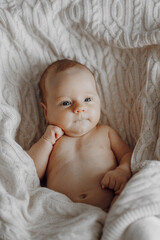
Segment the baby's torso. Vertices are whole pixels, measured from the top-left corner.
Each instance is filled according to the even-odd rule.
[[[53,190],[66,194],[72,201],[85,203],[93,205],[100,207],[104,209],[108,208],[112,200],[113,196],[113,191],[105,189],[105,190],[102,189],[100,184],[103,177],[107,171],[116,167],[116,160],[112,151],[111,152],[110,144],[108,136],[107,127],[98,125],[97,127],[88,134],[79,138],[74,138],[66,136],[62,136],[57,142],[54,146],[52,153],[51,153],[46,173],[47,177],[47,187]]]

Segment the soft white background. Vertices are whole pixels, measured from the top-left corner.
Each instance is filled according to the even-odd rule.
[[[1,182],[0,189],[0,216],[2,220],[0,227],[1,239],[52,239],[75,239],[99,239],[106,215],[100,209],[80,204],[74,204],[64,196],[49,190],[40,188],[33,162],[25,152],[42,134],[45,127],[43,114],[39,104],[40,100],[38,84],[41,74],[50,63],[58,59],[67,58],[73,59],[87,65],[95,75],[102,106],[101,122],[108,124],[115,128],[126,142],[135,148],[132,160],[132,169],[134,173],[147,164],[147,160],[160,160],[160,46],[160,2],[156,0],[143,1],[139,0],[128,1],[124,0],[64,0],[28,0],[10,1],[0,0],[0,129],[1,144],[0,149],[0,178]],[[132,189],[132,185],[140,183],[144,186],[144,191],[154,187],[143,184],[144,179],[158,177],[159,163],[153,161],[155,164],[150,174],[146,176],[140,171],[140,180],[135,177],[128,186]],[[114,217],[122,215],[124,203],[119,200],[108,218],[107,226],[112,226],[114,231]],[[128,209],[136,201],[133,196],[133,190],[129,196],[134,202],[127,202]],[[143,199],[143,190],[138,199]],[[112,230],[110,235],[107,239],[112,239]],[[129,194],[126,189],[124,198]],[[120,207],[121,213],[116,212]]]

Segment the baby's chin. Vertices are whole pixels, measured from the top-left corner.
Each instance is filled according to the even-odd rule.
[[[97,122],[95,121],[90,121],[89,119],[86,119],[82,120],[78,120],[73,122],[68,126],[65,128],[63,128],[64,134],[65,132],[65,135],[72,137],[79,137],[83,136],[87,134],[93,129],[94,129],[97,124]]]
[[[77,133],[73,132],[75,133],[71,132],[64,131],[65,135],[71,137],[80,137],[88,133],[90,131],[84,132],[79,132]]]
[[[64,131],[65,135],[69,136],[70,137],[80,137],[86,134],[91,130],[89,129],[87,129],[83,131],[77,131],[79,130],[75,131]]]

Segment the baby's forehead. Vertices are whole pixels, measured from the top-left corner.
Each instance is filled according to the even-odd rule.
[[[93,81],[95,85],[95,80],[93,75],[89,69],[84,66],[79,65],[75,65],[77,66],[71,67],[62,71],[57,72],[54,68],[50,69],[50,70],[47,75],[46,82],[46,89],[48,89],[48,92],[54,85],[54,89],[55,88],[60,85],[60,86],[64,84],[65,84],[66,79],[70,79],[69,80],[74,82],[76,79],[73,78],[73,75],[76,74],[76,75],[83,74],[87,74],[88,78],[85,79],[85,81]]]

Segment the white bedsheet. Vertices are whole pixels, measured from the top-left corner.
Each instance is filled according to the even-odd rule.
[[[141,219],[155,216],[159,220],[160,212],[160,81],[160,2],[156,0],[149,0],[145,1],[137,0],[130,1],[124,0],[60,0],[0,0],[0,239],[17,240],[21,239],[26,240],[54,239],[63,240],[72,239],[95,240],[99,239],[106,240],[127,240],[127,231],[130,227]],[[134,175],[108,214],[98,208],[83,204],[74,203],[64,195],[41,187],[36,172],[32,159],[25,152],[40,136],[43,132],[45,127],[43,115],[40,109],[38,83],[41,75],[47,65],[56,60],[64,58],[74,59],[88,66],[94,72],[102,105],[102,111],[101,122],[111,125],[118,131],[124,140],[134,147],[134,153],[132,159],[132,170]]]

